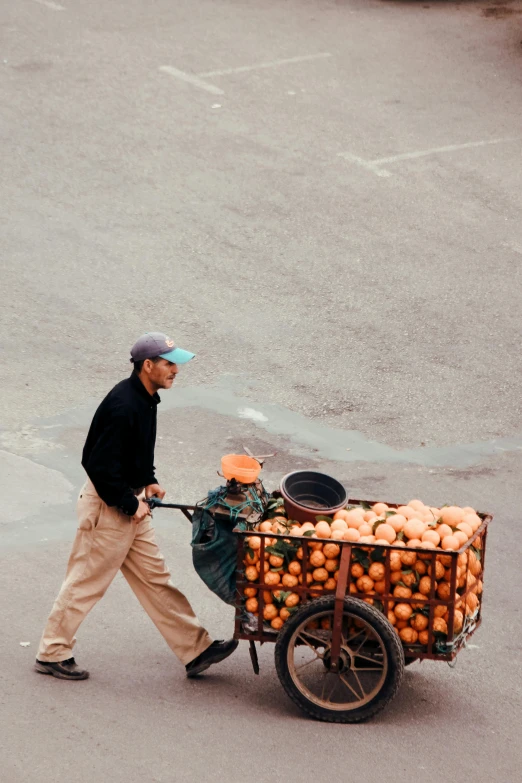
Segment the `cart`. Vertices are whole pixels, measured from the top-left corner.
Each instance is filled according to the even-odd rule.
[[[266,583],[264,566],[260,568],[256,581],[246,580],[244,560],[248,548],[247,539],[254,531],[234,528],[238,544],[236,581],[237,595],[234,638],[248,641],[254,673],[259,673],[256,643],[275,643],[275,661],[277,674],[286,693],[304,713],[316,719],[340,723],[354,723],[369,719],[385,707],[398,692],[406,665],[428,659],[451,663],[481,623],[483,578],[488,525],[492,518],[490,514],[478,513],[483,523],[459,551],[447,551],[334,541],[341,548],[335,589],[319,591],[308,584],[314,542],[308,537],[293,537],[290,542],[299,549],[301,568],[300,585],[292,587],[292,594],[300,597],[280,630],[275,630],[263,620],[264,608],[278,594],[281,599],[281,587]],[[401,597],[400,601],[427,618],[425,644],[408,644],[402,641],[389,619],[391,608],[399,602],[392,572],[392,552],[415,553],[419,570],[429,577],[421,597]],[[358,589],[354,564],[382,563],[384,575],[384,592],[370,595]],[[178,509],[191,521],[196,506],[163,503],[152,497],[149,502],[152,508],[165,507]],[[256,591],[259,608],[257,618],[245,613],[245,592]],[[265,563],[266,538],[275,538],[273,533],[256,532],[255,536],[260,538],[259,563]],[[436,618],[444,615],[447,633],[438,632]],[[442,590],[437,576],[443,567],[447,586]],[[373,504],[377,502],[349,499],[348,505]],[[399,504],[387,503],[389,509],[397,509]],[[288,536],[281,534],[276,537],[289,542]]]

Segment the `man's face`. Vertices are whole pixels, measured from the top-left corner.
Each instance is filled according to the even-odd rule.
[[[156,362],[148,361],[147,364],[148,376],[152,384],[158,389],[170,389],[178,372],[178,366],[165,359],[160,359]]]

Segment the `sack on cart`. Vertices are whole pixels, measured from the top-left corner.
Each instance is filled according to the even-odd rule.
[[[234,604],[236,596],[237,539],[232,532],[233,525],[228,521],[217,519],[206,510],[198,507],[193,516],[193,531],[192,540],[193,564],[196,571],[207,587],[227,604]]]

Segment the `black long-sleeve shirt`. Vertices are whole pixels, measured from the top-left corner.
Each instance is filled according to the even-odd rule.
[[[83,451],[82,464],[102,500],[109,506],[116,506],[130,517],[136,512],[139,502],[133,490],[155,483],[154,452],[156,436],[157,409],[160,399],[158,394],[150,395],[134,372],[129,378],[122,381],[113,388],[98,407],[92,422]]]

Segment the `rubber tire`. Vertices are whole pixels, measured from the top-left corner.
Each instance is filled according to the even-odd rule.
[[[279,679],[286,693],[301,710],[315,719],[335,723],[357,723],[370,719],[383,709],[396,695],[400,686],[404,672],[404,658],[403,647],[397,634],[382,613],[361,600],[349,597],[344,598],[345,609],[353,615],[365,621],[379,633],[388,656],[388,672],[381,690],[369,703],[359,708],[345,711],[329,710],[318,705],[306,698],[295,685],[289,672],[287,661],[288,646],[295,629],[306,619],[313,619],[315,614],[334,610],[335,600],[334,596],[325,596],[306,603],[285,623],[278,636],[275,649],[275,664]]]

